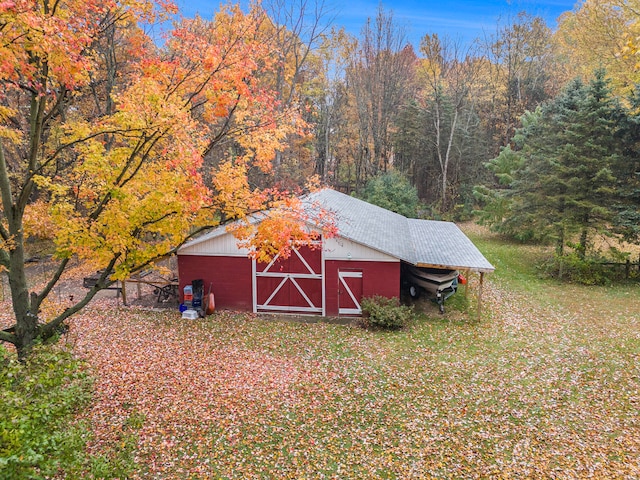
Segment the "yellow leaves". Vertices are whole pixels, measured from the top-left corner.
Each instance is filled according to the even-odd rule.
[[[16,0],[10,8],[5,2],[0,12],[2,17],[3,37],[7,42],[3,41],[0,50],[0,79],[27,85],[44,94],[47,88],[56,88],[59,84],[71,88],[84,84],[88,81],[88,66],[85,51],[100,25],[101,14],[106,8],[113,7],[114,3],[108,0],[97,5],[92,2],[68,2],[54,9],[46,10],[38,3],[25,0]]]
[[[16,113],[16,109],[1,105],[0,106],[0,139],[4,138],[10,140],[11,142],[15,142],[19,141],[19,134],[16,130],[11,128],[6,125],[8,119]]]
[[[312,193],[322,188],[322,183],[320,176],[316,174],[315,174],[308,177],[305,184],[305,190],[311,193]]]
[[[121,5],[129,10],[130,13],[140,20],[148,24],[153,24],[172,19],[172,16],[178,13],[178,9],[175,3],[170,0],[157,0],[153,2],[146,0],[121,0]]]
[[[48,190],[54,197],[63,196],[68,192],[69,188],[68,186],[56,182],[61,179],[54,177],[48,177],[40,175],[34,175],[33,180],[36,185],[42,189]]]
[[[214,198],[214,205],[224,216],[231,219],[242,218],[252,211],[257,211],[264,207],[264,196],[255,190],[253,192],[249,187],[247,176],[247,170],[245,165],[235,165],[230,162],[224,162],[213,174],[213,183],[216,190],[216,194]]]
[[[15,249],[16,243],[15,239],[14,237],[10,237],[7,239],[0,238],[0,250],[7,252],[11,251],[11,250]],[[6,267],[4,265],[0,265],[0,272],[6,271]]]
[[[144,72],[144,76],[140,78],[129,88],[125,92],[114,97],[118,107],[118,112],[112,120],[114,127],[126,130],[140,130],[158,128],[176,128],[175,119],[179,117],[186,122],[185,127],[188,127],[189,123],[184,106],[184,101],[175,95],[169,96],[167,91],[171,86],[158,79],[154,78],[155,72],[150,72],[148,70]]]
[[[137,24],[141,19],[146,23],[176,11],[171,2],[139,0],[59,3],[55,14],[43,10],[42,3],[16,0],[20,8],[8,8],[0,1],[2,38],[15,40],[0,43],[0,81],[9,88],[23,87],[43,99],[46,144],[37,146],[40,165],[36,165],[39,201],[29,205],[24,219],[27,235],[45,235],[54,239],[59,257],[79,256],[103,265],[118,257],[117,275],[123,276],[133,263],[142,263],[179,245],[192,230],[218,222],[220,218],[244,218],[247,214],[277,204],[266,200],[275,195],[250,188],[246,173],[255,167],[269,173],[276,153],[285,149],[289,135],[304,133],[306,126],[296,109],[286,110],[279,102],[273,86],[279,59],[272,39],[273,30],[263,9],[256,3],[246,13],[237,5],[223,7],[213,20],[181,19],[163,47],[156,46]],[[297,240],[312,235],[294,222],[306,222],[284,203],[283,210],[264,224],[262,235],[280,250],[287,231]],[[223,140],[230,142],[237,153],[233,163],[224,163],[213,173],[214,196],[203,180],[203,154]],[[19,123],[30,126],[28,99],[18,108],[0,106],[0,136],[25,145],[28,132],[16,133],[6,127],[6,120],[17,115]],[[112,38],[101,23],[105,18],[117,18]],[[59,100],[64,108],[52,110]],[[117,58],[116,66],[109,62],[110,56]],[[20,164],[16,171],[29,171]],[[292,75],[290,64],[285,73]]]
[[[631,59],[635,58],[636,62],[634,67],[635,71],[640,70],[640,60],[637,58],[640,57],[640,36],[638,36],[638,31],[640,28],[640,22],[634,22],[633,27],[634,33],[628,32],[625,35],[624,43],[619,55],[620,56],[626,59]]]
[[[634,12],[633,1],[610,1],[588,0],[581,3],[578,8],[565,14],[561,18],[554,38],[557,47],[568,60],[569,67],[573,69],[569,76],[581,75],[586,78],[590,77],[595,69],[604,67],[612,80],[614,88],[621,97],[625,96],[640,78],[635,70],[636,61],[633,54],[633,39],[638,36],[637,13]]]
[[[238,121],[246,126],[236,137],[238,144],[242,146],[245,152],[243,157],[245,162],[250,162],[264,172],[269,172],[272,168],[272,163],[277,152],[284,149],[288,136],[295,133],[299,133],[307,126],[300,118],[296,112],[291,109],[285,109],[278,113],[274,107],[276,103],[275,99],[266,99],[235,115]]]
[[[440,77],[442,73],[443,65],[445,61],[444,56],[443,46],[437,34],[430,35],[428,34],[422,38],[420,48],[425,57],[421,62],[421,66],[420,70],[428,77],[426,78],[436,79]]]
[[[83,123],[71,124],[67,130],[69,139],[91,137],[73,147],[79,159],[68,172],[64,181],[65,187],[60,186],[53,214],[61,228],[56,231],[56,242],[60,256],[78,255],[104,266],[115,255],[123,259],[116,269],[116,278],[125,278],[132,262],[143,263],[152,258],[163,255],[179,244],[192,227],[197,213],[208,201],[209,190],[204,186],[199,169],[203,160],[197,152],[199,139],[191,130],[192,125],[184,108],[180,110],[178,103],[159,95],[157,89],[146,89],[150,85],[159,85],[154,81],[144,82],[136,92],[146,91],[146,96],[137,98],[131,91],[119,97],[121,109],[117,114],[95,126],[95,133]],[[56,179],[37,179],[41,185],[53,190]],[[101,131],[114,132],[100,135]]]

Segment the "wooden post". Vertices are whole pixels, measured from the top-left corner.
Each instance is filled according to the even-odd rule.
[[[630,275],[630,259],[627,258],[625,266],[625,278],[628,279],[629,279]]]
[[[482,320],[481,319],[482,309],[482,300],[483,288],[484,276],[484,272],[480,272],[479,292],[478,293],[478,312],[477,310],[478,321]]]
[[[469,290],[470,276],[470,270],[468,269],[464,271],[465,279],[466,277],[465,292],[465,299],[468,299]]]
[[[127,306],[126,287],[126,280],[123,280],[121,283],[121,288],[123,303],[124,306]]]

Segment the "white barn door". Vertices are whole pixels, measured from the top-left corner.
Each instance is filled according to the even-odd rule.
[[[254,309],[255,313],[264,312],[273,312],[312,314],[324,314],[323,264],[322,249],[319,244],[316,248],[304,246],[293,250],[290,256],[285,259],[278,256],[269,263],[254,262],[254,279],[253,283],[254,295]]]

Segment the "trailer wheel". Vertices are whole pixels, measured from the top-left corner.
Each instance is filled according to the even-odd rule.
[[[414,299],[418,299],[420,296],[421,290],[419,286],[415,285],[412,284],[409,289],[409,292],[410,296]]]
[[[445,299],[441,291],[438,291],[436,295],[436,301],[438,304],[440,313],[443,314],[444,314],[444,303]]]

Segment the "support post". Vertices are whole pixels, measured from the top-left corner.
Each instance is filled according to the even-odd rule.
[[[630,259],[627,258],[625,266],[625,278],[628,279],[629,279],[630,275]]]
[[[121,291],[122,295],[123,303],[124,306],[128,306],[127,302],[126,289],[126,280],[124,280],[120,283],[121,287]]]
[[[478,293],[478,306],[477,311],[478,321],[482,320],[481,319],[482,311],[482,298],[483,290],[484,276],[484,272],[480,272],[479,292]]]
[[[465,295],[465,299],[468,299],[469,292],[470,274],[471,273],[469,269],[468,269],[464,271],[464,275],[466,279],[465,290],[464,289]]]

